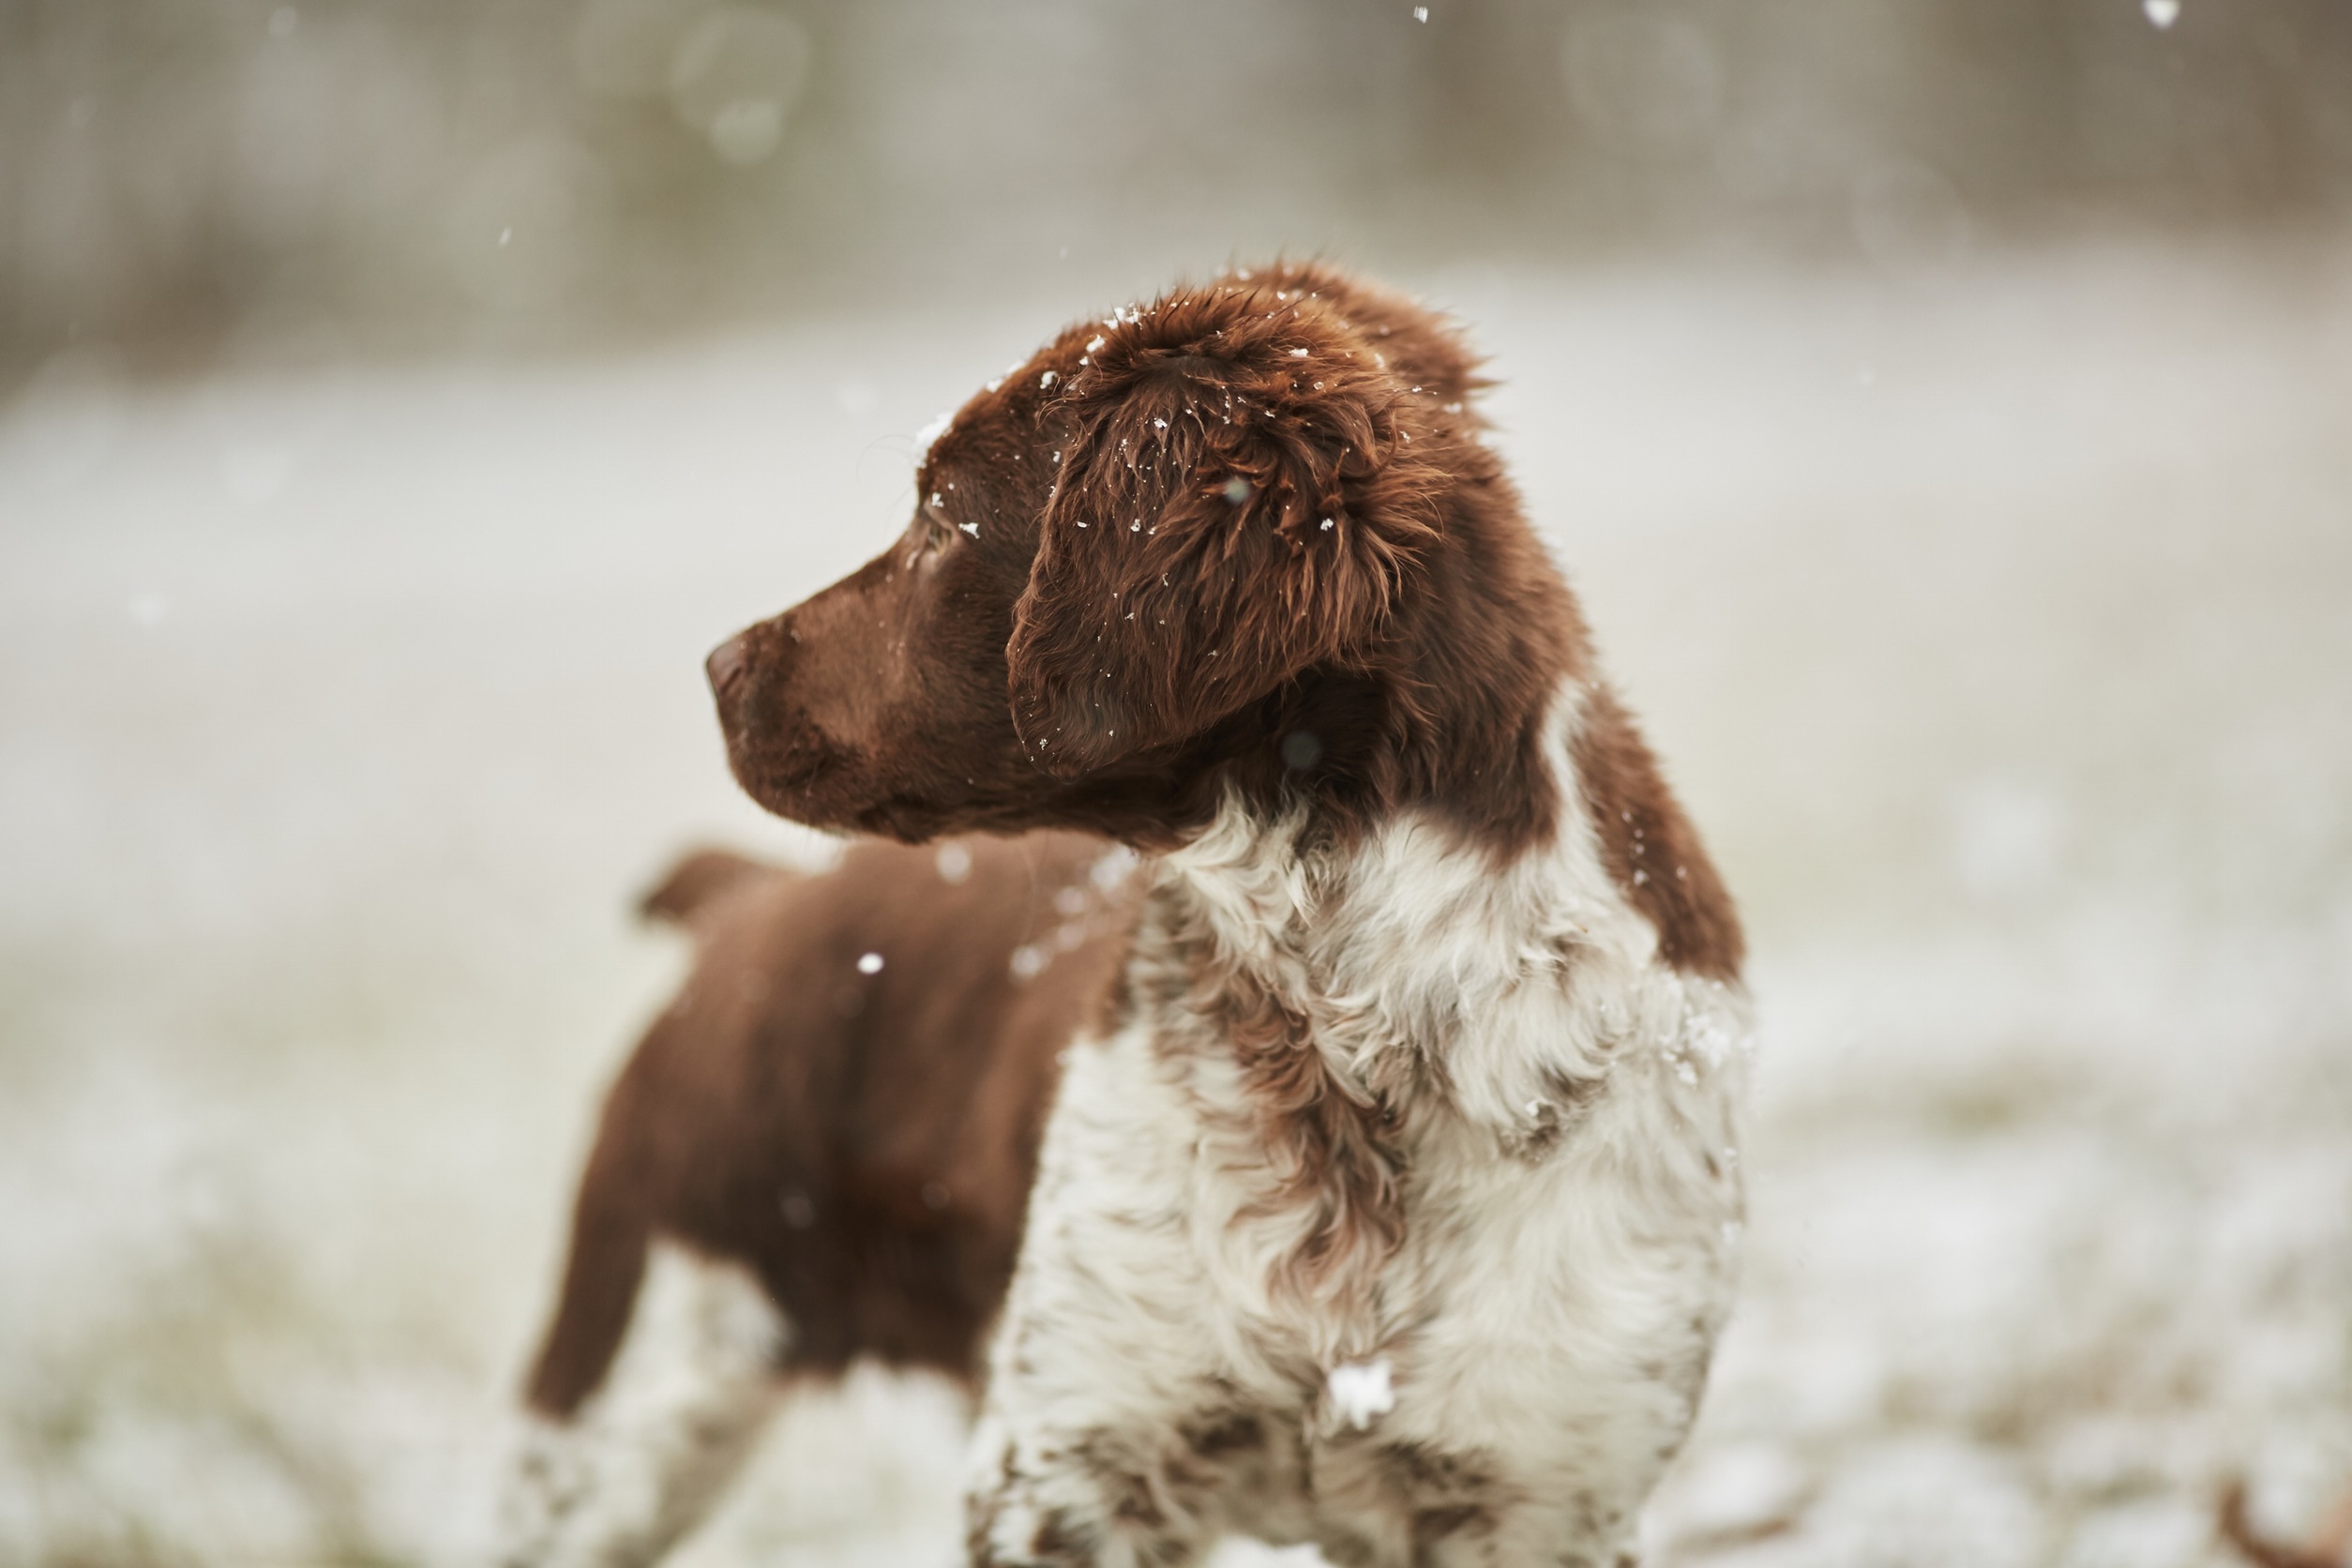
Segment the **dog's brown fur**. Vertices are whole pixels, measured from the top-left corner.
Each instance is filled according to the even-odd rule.
[[[643,902],[647,912],[683,923],[699,937],[696,967],[614,1084],[579,1194],[560,1305],[527,1384],[529,1403],[547,1415],[568,1417],[601,1382],[626,1328],[652,1236],[750,1266],[793,1325],[783,1371],[835,1372],[859,1355],[970,1377],[979,1331],[995,1311],[1012,1265],[1057,1050],[1104,996],[1120,954],[1131,899],[1088,877],[1109,846],[1071,834],[959,843],[969,870],[929,850],[859,844],[833,872],[812,878],[710,852],[688,857]],[[1045,967],[1031,979],[1015,972],[1014,956],[1026,946]],[[875,974],[859,971],[867,953],[884,960]]]

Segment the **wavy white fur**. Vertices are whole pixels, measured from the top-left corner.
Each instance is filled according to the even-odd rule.
[[[1638,1506],[1687,1432],[1732,1290],[1742,1208],[1735,1126],[1749,1054],[1745,994],[1661,962],[1657,933],[1607,876],[1570,755],[1586,687],[1571,682],[1555,703],[1545,748],[1560,803],[1552,840],[1504,867],[1435,821],[1398,819],[1343,853],[1304,843],[1302,815],[1265,822],[1231,801],[1205,832],[1158,862],[1127,977],[1132,1015],[1113,1033],[1075,1043],[1048,1127],[1021,1257],[999,1333],[974,1455],[971,1521],[975,1562],[1172,1564],[1193,1560],[1229,1529],[1278,1542],[1313,1541],[1341,1563],[1618,1563],[1631,1559]],[[1216,955],[1280,999],[1346,1093],[1395,1107],[1390,1138],[1403,1171],[1402,1239],[1364,1290],[1302,1295],[1276,1283],[1316,1218],[1279,1181],[1244,1072],[1185,989],[1205,930]],[[1390,1401],[1331,1403],[1332,1376],[1378,1361],[1388,1367]]]

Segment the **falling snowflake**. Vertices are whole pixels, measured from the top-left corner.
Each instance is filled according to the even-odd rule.
[[[1390,1364],[1384,1357],[1368,1363],[1349,1364],[1334,1367],[1328,1375],[1328,1388],[1333,1411],[1351,1427],[1360,1431],[1368,1427],[1375,1418],[1393,1410],[1395,1402]]]

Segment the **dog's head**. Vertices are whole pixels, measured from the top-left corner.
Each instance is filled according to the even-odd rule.
[[[1067,824],[1143,838],[1205,816],[1210,776],[1237,769],[1275,788],[1291,776],[1337,775],[1363,761],[1418,699],[1393,689],[1460,488],[1500,485],[1464,405],[1473,365],[1456,339],[1427,312],[1319,267],[1233,274],[1067,332],[965,404],[920,461],[914,514],[902,536],[859,571],[716,649],[708,664],[736,778],[765,807],[803,822],[914,839],[951,830]]]

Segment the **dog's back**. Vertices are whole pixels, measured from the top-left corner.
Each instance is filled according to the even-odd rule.
[[[833,1372],[860,1355],[970,1377],[979,1334],[1001,1301],[1013,1263],[1058,1052],[1104,995],[1123,944],[1130,908],[1123,853],[1081,835],[1042,834],[1014,840],[978,838],[917,849],[861,842],[830,872],[809,877],[709,850],[687,856],[642,900],[643,912],[685,926],[698,942],[696,967],[612,1086],[580,1191],[560,1304],[528,1382],[527,1400],[543,1416],[568,1421],[602,1383],[627,1330],[652,1242],[666,1239],[710,1261],[739,1264],[756,1277],[790,1328],[777,1370]]]

